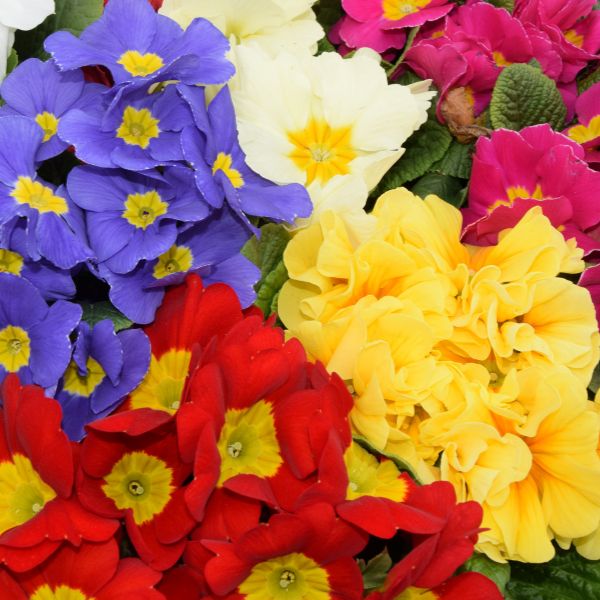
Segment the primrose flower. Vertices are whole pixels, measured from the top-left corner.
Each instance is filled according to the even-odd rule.
[[[108,107],[100,99],[85,111],[73,110],[63,117],[59,124],[59,137],[75,147],[76,156],[86,163],[103,168],[121,167],[132,171],[145,170],[161,165],[174,164],[183,158],[180,143],[180,132],[190,115],[188,107],[180,98],[174,86],[167,86],[164,91],[150,94],[143,90],[120,94]]]
[[[308,52],[315,54],[317,47],[317,43],[325,34],[318,23],[314,12],[311,8],[316,0],[256,0],[251,4],[241,3],[237,0],[221,0],[217,2],[210,0],[164,0],[158,13],[173,19],[185,28],[197,17],[205,18],[215,25],[228,39],[233,49],[239,45],[258,45],[272,56],[276,56],[283,51],[301,54]]]
[[[94,515],[85,511],[73,496],[74,470],[73,450],[67,437],[61,429],[61,411],[58,402],[44,396],[43,390],[36,386],[21,386],[18,377],[11,374],[2,385],[2,400],[0,438],[2,457],[0,469],[0,561],[13,572],[30,571],[62,547],[81,546],[83,541],[104,542],[113,537],[118,527],[118,522]]]
[[[199,273],[206,283],[225,282],[232,286],[238,294],[243,305],[248,307],[256,297],[253,287],[260,277],[259,269],[239,253],[249,236],[248,228],[233,215],[228,208],[224,207],[199,223],[179,233],[175,243],[157,258],[149,261],[143,261],[129,274],[114,273],[104,264],[99,264],[99,275],[107,281],[111,288],[109,296],[113,304],[136,323],[145,324],[152,321],[156,310],[162,301],[165,287],[182,282],[188,272]]]
[[[49,307],[34,286],[23,278],[3,272],[0,276],[0,355],[0,381],[9,373],[16,373],[26,383],[35,383],[46,388],[53,387],[64,372],[71,357],[71,346],[69,335],[76,327],[81,317],[82,311],[78,305],[60,300]]]
[[[0,110],[0,116],[11,115],[22,115],[34,120],[44,134],[42,143],[36,157],[39,162],[60,154],[69,145],[57,136],[59,121],[70,109],[79,109],[84,111],[95,102],[97,96],[106,89],[103,85],[85,83],[83,73],[79,71],[60,73],[52,62],[43,62],[33,57],[20,64],[3,82],[0,92],[6,104]]]
[[[167,570],[180,558],[186,542],[185,537],[196,523],[185,507],[182,484],[190,474],[190,467],[182,463],[179,457],[174,426],[166,425],[164,413],[143,409],[115,414],[88,425],[88,434],[82,444],[79,476],[77,482],[77,495],[83,505],[94,513],[118,519],[124,518],[127,532],[140,558],[149,566],[158,570]]]
[[[76,290],[70,271],[57,268],[45,259],[34,261],[29,258],[27,246],[27,234],[25,220],[20,219],[14,227],[4,233],[5,241],[1,244],[6,248],[0,248],[0,273],[8,273],[22,277],[34,285],[45,300],[70,299],[75,295]]]
[[[596,83],[578,97],[575,106],[578,123],[566,129],[563,133],[583,147],[585,151],[585,160],[589,163],[600,163],[600,83]]]
[[[55,190],[53,186],[38,178],[35,168],[35,161],[44,134],[35,122],[25,117],[17,116],[0,117],[0,148],[6,149],[1,153],[0,164],[0,223],[3,227],[5,237],[17,225],[19,216],[27,220],[27,248],[30,259],[39,260],[42,256],[59,268],[68,269],[92,257],[90,249],[75,235],[72,225],[76,210],[62,189]]]
[[[19,3],[4,3],[0,8],[0,82],[6,75],[7,61],[14,43],[14,35],[16,30],[23,30],[27,31],[33,29],[40,24],[50,15],[54,13],[55,9],[55,5],[54,0],[32,0],[26,5]]]
[[[142,331],[134,329],[115,333],[113,322],[108,319],[98,322],[93,328],[83,321],[77,329],[77,338],[74,344],[73,357],[62,377],[55,396],[63,408],[63,428],[71,440],[80,441],[85,435],[84,426],[112,412],[127,395],[140,383],[147,372],[150,360],[150,352],[148,340]]]
[[[347,15],[340,24],[339,35],[350,48],[369,47],[378,52],[384,51],[390,48],[402,48],[405,38],[405,34],[395,30],[420,26],[427,22],[442,18],[452,10],[453,5],[446,0],[343,0],[342,5]]]
[[[106,7],[102,16],[84,30],[79,38],[66,31],[55,32],[46,39],[44,47],[61,71],[71,71],[81,67],[99,65],[108,69],[117,85],[146,86],[151,83],[170,80],[177,80],[189,84],[223,84],[234,74],[234,67],[224,56],[230,45],[223,35],[206,19],[195,19],[184,32],[174,21],[156,14],[150,3],[137,0],[111,0]]]
[[[403,153],[402,143],[427,119],[427,109],[433,92],[413,92],[409,86],[388,85],[385,73],[373,51],[361,50],[347,60],[335,53],[325,53],[315,57],[298,57],[283,53],[274,59],[254,48],[240,48],[238,54],[240,71],[232,90],[232,96],[237,115],[240,144],[245,154],[248,166],[263,177],[278,183],[298,183],[307,186],[314,182],[322,186],[336,175],[358,174],[371,190]]]
[[[140,600],[163,600],[164,598],[154,587],[160,579],[160,574],[135,558],[119,559],[119,549],[115,538],[105,542],[96,544],[84,543],[77,548],[63,546],[50,558],[37,568],[24,574],[0,572],[0,585],[4,593],[10,595],[11,600],[27,600],[31,598],[50,598],[71,597],[76,599],[83,598],[93,598],[97,600],[110,600],[116,598],[126,590]]]
[[[573,238],[586,254],[600,247],[600,241],[592,234],[600,223],[600,173],[589,168],[585,161],[584,150],[580,145],[560,133],[553,131],[549,125],[537,125],[520,131],[500,130],[493,132],[490,138],[480,138],[477,142],[469,191],[468,206],[464,211],[465,219],[465,239],[471,243],[494,243],[500,231],[515,225],[524,214],[534,206],[539,206],[555,227],[559,228],[567,240]]]
[[[74,168],[69,175],[67,185],[72,201],[85,211],[87,237],[97,259],[113,272],[123,274],[131,272],[141,260],[152,260],[167,251],[175,242],[178,234],[177,221],[192,223],[203,219],[208,215],[209,207],[195,190],[192,174],[186,169],[172,167],[165,169],[162,175],[153,170],[146,171],[143,175],[119,170],[108,170],[95,167],[84,166]]]
[[[309,217],[312,207],[307,191],[301,184],[278,186],[254,173],[246,164],[246,158],[238,143],[235,115],[228,88],[223,88],[210,103],[206,112],[203,89],[196,87],[180,87],[180,93],[189,105],[197,127],[186,127],[182,133],[181,141],[185,158],[193,167],[198,188],[208,203],[215,208],[221,208],[225,199],[232,210],[251,227],[246,215],[261,216],[277,221],[293,222],[296,217]]]

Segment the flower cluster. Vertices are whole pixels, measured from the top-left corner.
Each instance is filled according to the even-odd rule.
[[[371,237],[359,243],[352,241],[342,220],[333,211],[291,241],[284,256],[290,276],[279,297],[280,316],[293,335],[302,341],[309,354],[345,379],[354,389],[355,401],[350,416],[355,431],[383,452],[405,459],[422,478],[452,480],[460,499],[476,499],[485,509],[479,548],[496,560],[547,561],[553,554],[552,538],[564,543],[596,532],[600,516],[598,437],[598,419],[587,399],[586,388],[600,354],[600,337],[593,304],[586,290],[557,275],[582,271],[581,251],[571,239],[568,243],[537,207],[532,209],[511,229],[505,229],[494,246],[471,247],[461,244],[461,212],[433,195],[422,201],[405,190],[393,190],[380,197],[373,211],[378,223]],[[576,518],[567,507],[578,505]],[[597,557],[597,547],[586,554]]]
[[[448,579],[472,552],[480,530],[481,508],[474,502],[457,503],[452,486],[444,481],[420,487],[391,461],[374,455],[352,440],[348,416],[353,400],[340,378],[307,361],[302,347],[254,310],[244,313],[232,288],[219,284],[204,288],[198,275],[189,275],[184,284],[169,290],[153,324],[146,329],[152,352],[150,370],[122,408],[87,426],[87,436],[76,450],[61,428],[61,407],[37,386],[22,386],[15,375],[8,376],[2,388],[0,490],[3,517],[0,526],[0,584],[16,598],[59,596],[111,598],[126,592],[138,598],[253,598],[260,590],[270,589],[270,597],[350,598],[363,598],[363,581],[356,557],[366,552],[369,541],[406,537],[407,550],[373,599],[447,589],[468,589],[482,600],[501,598],[494,583],[475,573]],[[94,385],[98,366],[117,373],[117,366],[101,353],[109,348],[105,328],[80,329],[75,356],[78,363],[88,357],[88,374],[66,378],[62,392]],[[118,545],[126,542],[140,558],[120,558]],[[125,363],[138,350],[120,338]]]

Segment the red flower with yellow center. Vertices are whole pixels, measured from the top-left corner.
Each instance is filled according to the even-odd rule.
[[[88,436],[82,444],[78,493],[82,503],[90,510],[98,514],[117,518],[124,517],[127,532],[139,556],[150,566],[159,570],[167,569],[175,563],[184,550],[186,536],[195,524],[184,503],[182,483],[189,475],[191,469],[180,461],[174,425],[168,414],[145,409],[116,414],[90,425]]]
[[[160,574],[146,566],[138,559],[119,559],[119,549],[116,541],[112,539],[105,543],[84,543],[78,548],[64,546],[50,558],[38,567],[23,574],[10,574],[0,571],[0,588],[3,598],[14,600],[114,600],[115,598],[128,597],[138,600],[160,600],[165,597],[153,588],[160,578]]]
[[[58,402],[45,397],[43,390],[36,386],[21,387],[18,376],[8,375],[2,387],[3,406],[0,415],[0,561],[16,572],[33,568],[48,557],[66,542],[78,546],[84,541],[105,541],[113,535],[119,524],[115,521],[101,518],[87,512],[72,495],[74,472],[73,448],[61,426],[62,413]]]

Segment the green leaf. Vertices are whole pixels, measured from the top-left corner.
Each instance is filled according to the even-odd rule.
[[[535,124],[548,123],[555,129],[559,130],[563,128],[566,114],[566,107],[554,82],[534,67],[526,64],[514,64],[505,68],[499,76],[494,88],[490,108],[490,114],[491,124],[494,129],[503,128],[518,130]]]
[[[341,0],[321,0],[313,7],[316,14],[318,22],[322,25],[325,31],[329,31],[332,25],[336,23],[344,14],[341,4]]]
[[[386,547],[385,550],[373,558],[366,564],[362,560],[359,564],[362,572],[364,585],[364,590],[368,591],[376,589],[383,585],[388,572],[392,566],[392,560]]]
[[[377,197],[386,191],[402,186],[408,182],[416,179],[426,173],[431,166],[443,157],[451,143],[452,137],[447,128],[438,123],[434,115],[430,117],[408,140],[405,145],[406,151],[385,176],[377,187],[374,193]]]
[[[327,37],[323,37],[318,43],[318,48],[317,55],[319,55],[326,52],[335,52],[336,50]]]
[[[255,303],[263,312],[267,316],[273,312],[276,312],[277,306],[277,298],[280,290],[283,285],[288,279],[288,273],[282,259],[280,260],[274,269],[269,272],[259,283],[257,287],[257,298]]]
[[[103,0],[55,0],[55,14],[49,16],[42,24],[30,31],[17,31],[15,38],[15,46],[21,60],[32,57],[47,59],[48,55],[43,48],[43,43],[46,37],[57,30],[66,30],[78,36],[86,27],[98,19],[102,14],[104,5]]]
[[[506,598],[510,600],[583,600],[600,598],[600,561],[589,561],[578,555],[575,550],[567,551],[559,551],[553,560],[547,563],[536,565],[515,562],[511,564],[511,579],[506,588],[507,593]]]
[[[596,69],[590,72],[581,79],[578,83],[578,91],[580,95],[582,93],[600,81],[600,65]]]
[[[17,52],[13,47],[9,56],[7,60],[6,75],[10,74],[16,67],[18,65],[19,61],[18,54]]]
[[[474,143],[468,144],[462,144],[454,140],[441,160],[434,164],[429,171],[463,179],[470,179],[472,164],[472,155],[474,147]]]
[[[133,323],[121,313],[108,301],[104,301],[96,303],[82,303],[83,314],[82,319],[92,326],[105,319],[109,319],[113,322],[116,332],[131,327]]]
[[[423,198],[430,194],[436,195],[442,199],[459,208],[464,202],[466,194],[463,180],[454,177],[433,173],[427,173],[412,186],[412,192],[417,195]]]
[[[498,8],[505,8],[508,12],[512,13],[514,9],[515,0],[484,0],[487,2],[493,5]]]
[[[587,388],[595,395],[600,387],[600,362],[595,368],[590,382]]]
[[[476,553],[461,567],[461,571],[472,571],[480,573],[484,575],[496,583],[502,594],[504,594],[508,581],[510,580],[511,568],[509,563],[498,563],[493,561],[483,554]]]

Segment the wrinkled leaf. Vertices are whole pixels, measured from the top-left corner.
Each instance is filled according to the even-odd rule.
[[[457,207],[461,207],[465,200],[466,194],[463,181],[455,177],[433,173],[427,173],[412,186],[412,192],[424,199],[428,194],[433,194],[450,203]]]
[[[595,84],[600,82],[600,65],[596,69],[586,74],[578,83],[578,90],[579,94],[580,94],[587,90]]]
[[[384,583],[386,576],[392,565],[392,560],[386,548],[385,550],[370,560],[365,564],[363,560],[360,565],[363,577],[364,586],[365,592],[379,588]]]
[[[597,392],[600,387],[600,364],[598,364],[595,369],[592,376],[588,389],[594,394]]]
[[[462,566],[461,571],[472,571],[480,573],[484,575],[495,582],[503,595],[507,584],[510,579],[511,569],[510,564],[506,563],[498,563],[493,561],[483,554],[476,553]]]
[[[524,64],[514,64],[505,68],[499,76],[493,91],[490,107],[490,118],[493,129],[503,128],[518,130],[528,126],[545,123],[549,124],[555,129],[559,130],[563,128],[566,114],[566,107],[554,81],[547,77],[538,69],[532,66]]]
[[[273,312],[276,312],[276,301],[281,288],[288,278],[288,272],[282,260],[280,260],[276,267],[265,276],[258,284],[256,288],[257,296],[255,303],[263,312],[267,316]]]
[[[16,50],[13,48],[7,59],[6,74],[7,75],[13,71],[15,69],[19,62],[18,54]]]
[[[498,8],[505,8],[508,12],[512,13],[514,9],[515,0],[484,0]]]
[[[341,0],[321,0],[313,7],[316,14],[318,22],[322,25],[325,31],[329,31],[332,25],[338,21],[344,15],[341,4]]]
[[[92,326],[105,319],[109,319],[113,322],[116,332],[131,327],[133,323],[113,306],[110,302],[106,301],[94,303],[82,303],[83,314],[82,319]]]
[[[433,165],[429,170],[432,172],[459,178],[464,179],[470,179],[472,164],[472,153],[474,148],[474,144],[462,144],[456,141],[453,141],[442,159]]]

